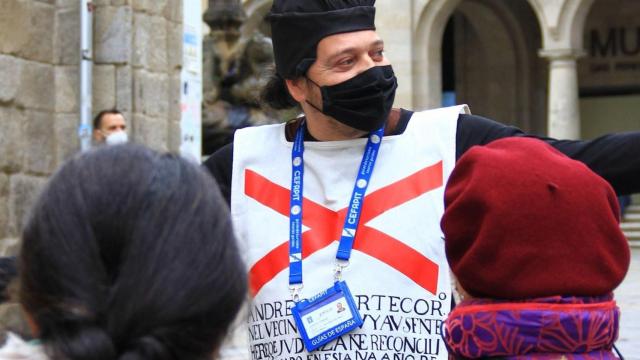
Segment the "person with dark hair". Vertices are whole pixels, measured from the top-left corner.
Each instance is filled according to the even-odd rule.
[[[125,119],[122,113],[115,109],[101,110],[93,119],[93,141],[97,144],[106,144],[113,145],[128,142],[127,128]]]
[[[282,358],[314,356],[309,352],[320,351],[322,357],[355,359],[365,352],[375,358],[396,357],[444,360],[447,356],[438,328],[451,309],[452,291],[439,222],[443,212],[444,186],[459,157],[474,145],[487,144],[499,138],[528,136],[518,129],[470,114],[467,105],[418,112],[393,108],[397,83],[393,68],[384,52],[384,43],[375,30],[375,0],[274,0],[269,16],[277,73],[265,90],[264,99],[276,109],[298,104],[305,114],[286,123],[241,129],[235,135],[233,143],[213,154],[205,163],[219,184],[231,207],[232,219],[247,259],[252,296],[249,320],[251,354],[254,359],[271,356]],[[592,141],[562,141],[544,139],[560,151],[583,162],[607,180],[620,193],[640,192],[640,132],[604,136]],[[328,319],[320,309],[338,300],[350,306],[338,317]],[[291,325],[273,337],[257,332],[278,321]]]
[[[447,258],[463,299],[448,316],[444,324],[444,337],[453,359],[480,359],[502,357],[512,359],[617,359],[612,350],[619,332],[620,310],[613,299],[613,291],[622,281],[629,268],[630,260],[629,244],[619,226],[620,215],[616,195],[609,184],[582,164],[565,156],[547,144],[536,139],[506,138],[484,146],[473,147],[460,158],[448,181],[445,192],[445,211],[441,221]]]
[[[51,179],[35,205],[23,233],[23,242],[19,259],[20,299],[42,346],[27,346],[13,337],[0,352],[0,358],[6,358],[20,351],[33,353],[42,358],[59,359],[123,359],[209,359],[220,344],[246,296],[246,274],[233,235],[228,210],[214,182],[202,169],[176,155],[161,154],[139,146],[122,145],[100,148],[73,158],[63,165]]]

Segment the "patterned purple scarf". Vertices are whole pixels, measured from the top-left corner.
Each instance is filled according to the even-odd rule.
[[[464,358],[478,358],[496,356],[502,356],[506,359],[529,360],[557,359],[559,355],[566,355],[566,359],[584,360],[591,359],[617,359],[611,351],[614,342],[618,335],[620,311],[611,294],[603,297],[555,297],[535,299],[519,302],[506,302],[475,299],[461,302],[450,314],[445,323],[445,340],[451,353]]]

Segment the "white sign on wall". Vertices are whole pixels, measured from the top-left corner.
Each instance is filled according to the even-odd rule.
[[[201,114],[202,92],[202,12],[201,0],[183,0],[183,64],[181,74],[181,119],[180,123],[181,137],[180,154],[197,162],[201,162],[202,146],[202,132],[201,128],[202,120]]]

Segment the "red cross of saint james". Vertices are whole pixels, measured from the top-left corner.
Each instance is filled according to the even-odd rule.
[[[403,204],[443,185],[443,171],[442,162],[438,162],[407,177],[377,190],[366,196],[353,249],[367,254],[394,268],[431,293],[437,294],[438,265],[408,245],[380,231],[364,225],[369,221],[387,211]],[[328,246],[340,237],[346,213],[346,208],[334,211],[304,197],[303,202],[303,224],[309,228],[302,236],[303,244],[303,259]],[[247,169],[245,173],[245,194],[251,198],[286,217],[289,217],[289,208],[290,194],[289,190],[272,182],[254,171]],[[284,241],[255,263],[249,271],[250,289],[253,295],[257,294],[264,285],[289,266],[288,241]]]

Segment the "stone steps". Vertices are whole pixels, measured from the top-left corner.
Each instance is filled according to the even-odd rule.
[[[626,208],[626,215],[633,214],[640,215],[640,205],[632,205]]]
[[[640,205],[632,205],[627,208],[625,215],[621,224],[621,228],[629,241],[632,247],[640,247]]]
[[[640,248],[640,240],[630,240],[629,243],[630,247],[633,248]]]
[[[640,231],[640,222],[634,222],[636,221],[631,222],[625,221],[620,224],[621,229],[624,231]]]
[[[640,241],[640,231],[624,231],[625,234],[630,241],[636,241],[634,240]]]

